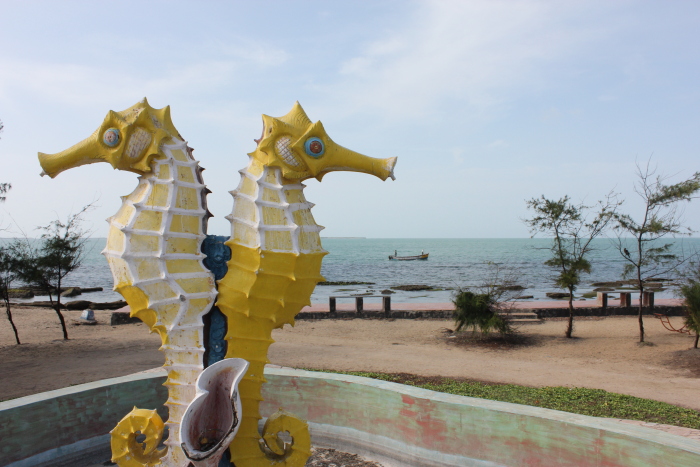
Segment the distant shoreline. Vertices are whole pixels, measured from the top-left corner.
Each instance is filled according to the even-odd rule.
[[[531,240],[535,239],[546,240],[552,240],[554,237],[360,237],[332,236],[330,237],[322,236],[321,239],[359,239],[382,240],[501,240]],[[700,236],[689,236],[687,237],[680,237],[664,239],[660,239],[659,242],[667,241],[672,243],[678,241],[682,241],[686,239],[695,240],[700,239]],[[9,241],[17,239],[22,239],[25,237],[9,236],[0,236],[0,242],[5,241]],[[101,237],[89,236],[88,240],[95,240],[106,241],[106,237]],[[207,234],[214,236],[229,236],[226,234]],[[634,240],[634,238],[628,237],[623,237],[623,240]],[[31,240],[39,240],[39,238],[31,237],[27,237]],[[610,238],[600,238],[600,240],[615,240]]]

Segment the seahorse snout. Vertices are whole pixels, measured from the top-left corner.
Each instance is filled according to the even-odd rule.
[[[394,157],[390,158],[384,159],[386,165],[386,169],[388,172],[388,177],[395,181],[394,168],[397,161],[397,157]]]
[[[54,154],[38,153],[38,157],[42,170],[41,176],[46,175],[52,178],[62,172],[71,168],[97,162],[103,162],[104,158],[99,153],[96,134],[93,134],[88,138],[63,151]]]

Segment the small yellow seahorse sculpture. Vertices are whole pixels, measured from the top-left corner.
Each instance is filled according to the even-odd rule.
[[[241,180],[237,189],[231,192],[234,198],[233,212],[228,218],[232,225],[230,240],[226,243],[233,251],[226,276],[220,281],[217,305],[227,318],[227,358],[240,357],[251,364],[240,385],[243,418],[240,429],[231,446],[231,460],[237,467],[286,466],[303,466],[309,455],[309,436],[306,424],[289,414],[279,414],[269,419],[261,440],[258,433],[259,407],[263,377],[272,330],[294,322],[295,315],[310,302],[310,297],[317,283],[323,279],[320,273],[322,258],[328,253],[322,249],[319,233],[323,228],[316,224],[310,210],[314,206],[304,198],[302,180],[314,177],[319,180],[330,171],[354,171],[372,174],[382,179],[392,178],[396,158],[374,159],[339,146],[329,138],[320,122],[312,123],[297,102],[291,111],[280,119],[263,115],[263,132],[255,151],[249,154],[249,166],[240,171]],[[288,431],[295,440],[287,446],[275,437],[279,431]]]
[[[202,264],[201,244],[205,236],[208,214],[200,166],[170,120],[169,108],[155,110],[144,100],[122,112],[109,112],[102,125],[87,139],[58,154],[38,154],[44,174],[54,177],[65,169],[105,160],[115,168],[140,174],[138,187],[125,198],[119,212],[109,220],[110,228],[105,253],[115,280],[115,289],[124,296],[135,315],[161,336],[168,378],[168,428],[167,453],[158,449],[164,426],[155,412],[135,408],[112,432],[113,459],[121,467],[155,466],[184,467],[191,465],[181,447],[179,429],[183,414],[195,395],[195,383],[203,368],[204,341],[202,317],[210,310],[217,295],[213,274]],[[319,233],[322,228],[315,223],[304,194],[302,180],[314,177],[319,180],[330,171],[356,171],[392,179],[396,158],[374,159],[338,146],[328,136],[320,122],[312,123],[298,103],[282,118],[263,117],[263,133],[246,169],[241,170],[241,183],[232,193],[235,205],[229,219],[232,225],[228,271],[219,283],[217,305],[227,319],[227,358],[242,358],[251,364],[239,387],[243,418],[231,446],[231,460],[238,467],[282,466],[303,467],[311,451],[307,424],[282,410],[267,419],[262,438],[258,435],[259,407],[263,377],[272,330],[294,322],[294,317],[309,301],[315,285],[322,279],[320,272],[323,255]],[[283,443],[276,434],[289,431],[294,443]],[[137,441],[136,432],[146,436],[145,441]]]

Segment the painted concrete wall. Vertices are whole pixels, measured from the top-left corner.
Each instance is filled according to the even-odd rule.
[[[161,385],[165,382],[165,377],[160,373],[145,373],[122,378],[114,378],[24,397],[0,403],[0,466],[4,466],[18,460],[94,438],[107,433],[136,405],[145,408],[158,408],[162,417],[166,414],[163,405],[167,398],[167,389]],[[55,454],[70,454],[70,449],[63,449]],[[78,444],[79,448],[91,443]]]
[[[277,369],[265,374],[269,382],[264,386],[262,411],[266,415],[280,407],[315,424],[346,428],[369,435],[365,437],[376,445],[388,445],[432,459],[433,463],[424,463],[421,459],[407,465],[479,465],[467,459],[479,459],[491,465],[526,466],[700,466],[700,444],[695,441],[645,428],[625,425],[609,420],[520,405],[445,394],[412,387],[351,376],[283,369]]]
[[[531,407],[451,395],[358,377],[286,369],[266,368],[268,383],[264,385],[262,412],[266,417],[281,407],[309,421],[314,442],[331,447],[346,448],[392,465],[431,466],[468,465],[553,466],[700,466],[700,443],[651,429],[622,424],[608,420]],[[24,458],[17,465],[33,465],[31,459],[44,459],[65,454],[66,450],[57,450],[58,446],[81,446],[77,441],[101,439],[135,405],[141,408],[161,407],[167,395],[162,385],[163,375],[156,373],[111,379],[0,403],[0,467]]]

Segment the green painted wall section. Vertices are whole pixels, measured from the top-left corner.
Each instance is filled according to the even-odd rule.
[[[268,383],[264,385],[262,412],[267,417],[281,407],[313,423],[315,427],[336,427],[370,434],[377,439],[394,440],[407,453],[428,450],[437,460],[441,456],[455,456],[514,466],[700,466],[700,443],[653,430],[602,419],[531,407],[439,393],[396,384],[351,376],[270,368],[265,370]],[[133,406],[144,408],[162,408],[167,397],[162,373],[149,373],[105,380],[0,403],[0,466],[71,444],[108,433]]]
[[[155,377],[151,374],[104,380],[12,400],[0,403],[0,466],[66,445],[108,433],[136,405],[142,408],[159,408],[161,417],[167,414],[163,405],[167,398],[167,389],[161,385],[165,382],[165,377],[159,374]]]

